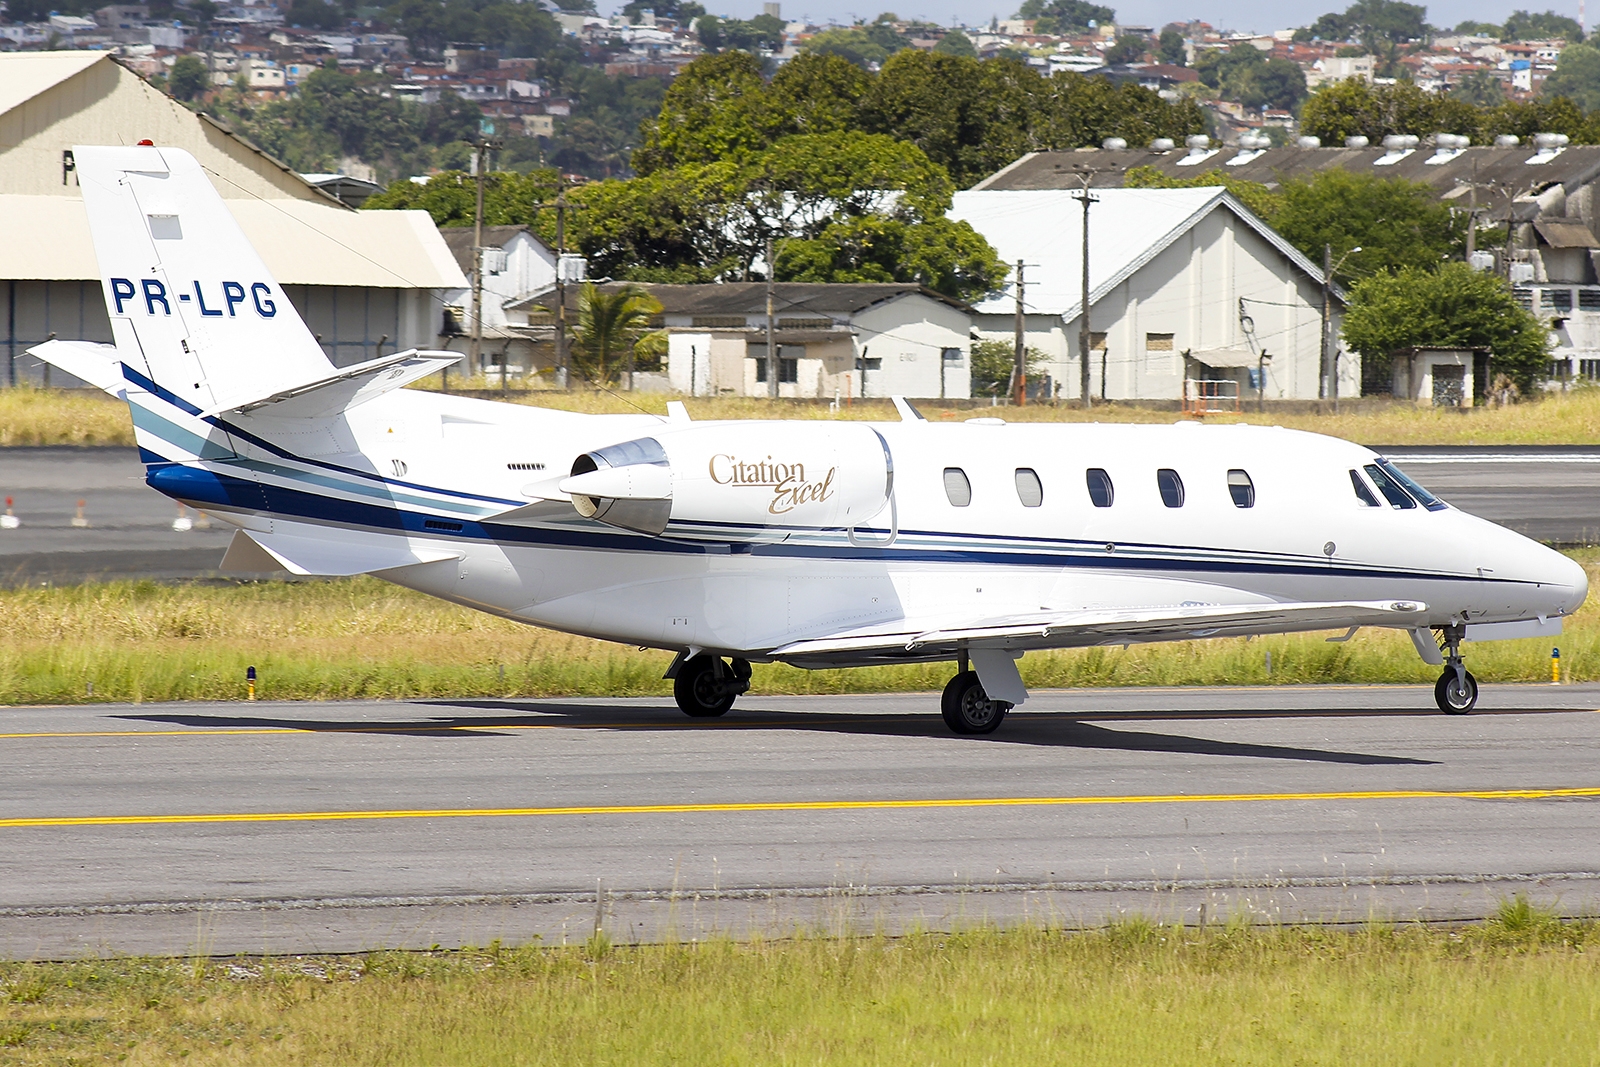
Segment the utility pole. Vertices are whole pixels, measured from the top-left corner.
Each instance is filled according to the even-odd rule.
[[[1078,175],[1082,184],[1081,191],[1072,195],[1083,204],[1081,283],[1081,305],[1079,343],[1081,363],[1080,370],[1080,405],[1085,408],[1092,406],[1091,371],[1090,365],[1092,337],[1090,314],[1090,251],[1089,234],[1090,206],[1099,199],[1090,193],[1090,184],[1097,168],[1078,168]]]
[[[536,210],[553,209],[556,213],[556,249],[557,257],[555,282],[557,327],[555,336],[556,374],[557,389],[569,389],[569,358],[567,340],[566,309],[566,278],[563,268],[566,253],[565,238],[565,217],[568,210],[577,210],[585,206],[570,204],[566,198],[566,181],[558,176],[558,189],[556,198],[550,202],[542,202],[532,205]]]
[[[480,360],[482,337],[482,280],[483,256],[482,235],[485,174],[489,141],[481,139],[474,145],[475,204],[472,282],[472,303],[468,365],[475,372],[481,372]]]
[[[1024,302],[1025,282],[1024,276],[1025,264],[1020,258],[1016,264],[1016,293],[1014,339],[1014,363],[1011,376],[1011,392],[1014,403],[1020,407],[1025,405],[1026,391],[1025,320]]]
[[[767,350],[767,381],[769,398],[776,400],[779,396],[779,373],[780,363],[774,335],[775,291],[774,242],[770,235],[765,242],[766,280],[766,328]]]
[[[1331,363],[1331,348],[1329,335],[1331,314],[1331,294],[1333,263],[1331,253],[1331,244],[1325,242],[1323,270],[1320,343],[1320,357],[1321,373],[1319,385],[1319,399],[1327,399],[1332,378]]]

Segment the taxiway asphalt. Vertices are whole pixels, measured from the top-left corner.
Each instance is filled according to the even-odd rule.
[[[144,484],[144,470],[132,448],[0,448],[0,497],[13,496],[22,525],[17,530],[0,530],[0,585],[138,577],[175,579],[215,577],[232,529],[219,523],[206,530],[173,531],[176,505]],[[1600,543],[1600,448],[1487,447],[1483,448],[1383,448],[1422,483],[1460,507],[1545,542],[1567,545]],[[79,499],[85,500],[86,528],[71,526]]]
[[[970,921],[1094,923],[1131,911],[1192,923],[1229,917],[1338,921],[1478,918],[1518,891],[1574,914],[1600,910],[1600,686],[1485,686],[1479,711],[1461,718],[1439,715],[1425,686],[1087,690],[1039,693],[989,738],[952,737],[938,720],[934,696],[747,697],[723,720],[689,721],[663,700],[442,700],[324,704],[260,703],[10,708],[0,718],[0,957],[57,959],[90,953],[297,952],[589,937],[598,923],[613,939],[953,925]]]

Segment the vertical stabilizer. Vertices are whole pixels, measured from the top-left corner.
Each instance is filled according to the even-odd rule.
[[[255,250],[194,157],[183,150],[145,145],[130,147],[75,146],[74,155],[119,358],[198,408],[209,409],[237,398],[253,398],[327,377],[333,366]]]

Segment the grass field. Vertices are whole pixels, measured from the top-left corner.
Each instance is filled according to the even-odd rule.
[[[1252,422],[1324,433],[1367,444],[1408,445],[1600,444],[1600,388],[1586,387],[1506,407],[1463,411],[1415,407],[1370,399],[1345,403],[1342,414],[1316,414],[1301,404],[1269,406],[1267,412],[1212,417],[1214,422]],[[0,446],[63,444],[132,444],[132,429],[125,405],[97,392],[0,388]],[[1175,412],[1113,403],[1085,412],[1072,405],[997,408],[945,405],[936,400],[918,400],[918,408],[932,421],[950,421],[993,415],[1012,421],[1086,421],[1166,424],[1181,417]],[[859,401],[832,414],[826,404],[727,397],[687,399],[687,407],[695,419],[793,418],[894,420],[898,418],[888,401]],[[513,402],[595,413],[665,412],[668,395],[583,391],[512,391],[506,396]],[[493,384],[479,379],[456,387],[493,388]]]
[[[1153,1064],[1366,1067],[1451,1064],[1584,1065],[1600,1063],[1600,924],[1557,922],[1519,901],[1482,926],[1455,930],[1373,926],[1353,932],[1225,926],[1204,931],[1132,921],[1085,933],[1022,929],[838,940],[808,938],[771,942],[504,949],[347,957],[0,964],[0,1063],[433,1065],[568,1064],[600,1065],[873,1064],[1146,1067]]]
[[[403,698],[437,696],[668,695],[671,686],[661,678],[670,656],[534,629],[436,600],[369,578],[323,582],[163,585],[150,582],[0,590],[0,704],[236,699],[242,695],[246,666],[259,668],[259,696],[269,699]],[[1406,635],[1366,629],[1346,643],[1329,643],[1326,633],[1032,653],[1022,661],[1023,676],[1032,688],[1120,685],[1351,683],[1432,683],[1439,671],[1421,662]],[[805,671],[773,664],[755,666],[755,694],[941,690],[952,670],[948,663],[838,671]],[[1468,664],[1483,683],[1549,680],[1551,641],[1525,640],[1468,645]],[[1577,681],[1600,677],[1600,613],[1594,593],[1560,639],[1564,678]],[[1573,553],[1589,567],[1592,586],[1600,590],[1600,549]]]

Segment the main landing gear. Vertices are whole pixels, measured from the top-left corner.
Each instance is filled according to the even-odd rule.
[[[674,698],[680,709],[691,717],[715,717],[723,715],[731,708],[736,698],[749,690],[752,670],[748,660],[734,658],[730,664],[715,656],[699,655],[678,664],[674,680]]]
[[[963,658],[962,669],[947,685],[942,693],[941,708],[942,716],[949,729],[958,734],[987,734],[996,730],[1012,707],[1010,703],[989,698],[976,672],[967,668]]]
[[[1465,669],[1459,647],[1465,628],[1463,624],[1442,627],[1444,642],[1441,650],[1445,657],[1445,669],[1435,686],[1436,703],[1445,714],[1464,715],[1472,711],[1478,697],[1478,683],[1472,674]]]

